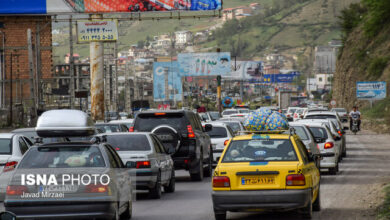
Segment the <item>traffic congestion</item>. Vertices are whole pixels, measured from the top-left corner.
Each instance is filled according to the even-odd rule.
[[[88,114],[78,110],[51,110],[43,113],[39,118],[35,128],[17,129],[1,135],[3,154],[1,180],[5,210],[16,215],[17,219],[74,218],[130,219],[136,210],[132,208],[138,197],[148,200],[160,199],[168,194],[173,194],[174,199],[176,185],[183,183],[176,180],[176,173],[186,171],[190,182],[209,182],[210,195],[204,199],[212,201],[215,220],[228,219],[228,212],[275,212],[296,211],[301,219],[311,219],[314,213],[321,210],[320,193],[321,175],[338,175],[343,158],[347,157],[346,131],[350,128],[340,120],[339,112],[344,116],[344,111],[328,109],[320,106],[282,109],[267,107],[252,110],[243,105],[236,108],[224,110],[221,115],[207,111],[198,113],[199,110],[144,110],[136,113],[136,117],[132,119],[125,118],[94,123]],[[352,118],[353,110],[347,118]]]

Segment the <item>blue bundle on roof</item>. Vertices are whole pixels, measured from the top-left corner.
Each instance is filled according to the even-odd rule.
[[[270,109],[266,108],[260,108],[254,112],[250,113],[244,122],[244,126],[245,126],[247,130],[251,131],[278,130],[287,130],[289,127],[288,121],[286,117],[282,114],[278,112],[272,112]]]

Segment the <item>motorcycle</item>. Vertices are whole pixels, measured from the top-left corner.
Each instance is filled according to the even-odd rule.
[[[351,130],[354,134],[355,136],[356,134],[357,133],[359,129],[358,128],[358,120],[360,120],[356,117],[352,118],[352,125]]]

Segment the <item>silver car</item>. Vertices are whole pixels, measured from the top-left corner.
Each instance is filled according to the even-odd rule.
[[[159,199],[161,196],[161,188],[163,187],[165,192],[171,193],[175,191],[175,179],[174,164],[170,155],[168,154],[157,136],[148,132],[141,132],[137,133],[117,133],[101,134],[97,137],[105,137],[107,143],[111,145],[117,152],[125,165],[129,170],[130,175],[136,176],[136,189],[141,190],[149,190],[149,194],[151,198]]]
[[[233,130],[234,134],[236,134],[240,132],[241,131],[245,131],[245,129],[242,122],[234,119],[231,119],[227,118],[227,119],[222,118],[217,122],[221,122],[225,124],[229,125],[229,127]]]

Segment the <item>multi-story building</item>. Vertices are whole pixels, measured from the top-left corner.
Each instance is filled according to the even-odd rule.
[[[192,32],[188,31],[178,31],[174,33],[176,34],[175,35],[176,45],[184,45],[188,44],[192,42]]]

